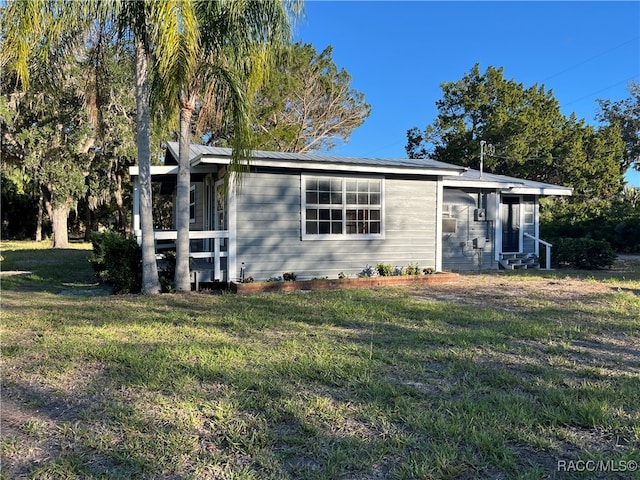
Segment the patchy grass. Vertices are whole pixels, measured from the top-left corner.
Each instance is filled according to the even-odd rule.
[[[587,272],[563,272],[464,276],[460,284],[414,289],[381,289],[283,293],[245,296],[203,294],[117,297],[62,296],[36,279],[2,285],[2,356],[3,388],[1,452],[4,478],[217,478],[233,479],[530,478],[634,478],[630,471],[558,472],[558,461],[601,460],[617,467],[640,460],[640,353],[637,348],[640,329],[640,265],[632,264],[624,275]],[[47,272],[48,264],[32,265],[33,275],[63,286],[91,272],[78,253],[74,268],[61,267],[69,253],[49,251],[42,258],[58,264],[57,273]],[[19,269],[31,256],[2,246],[4,261]]]
[[[84,290],[98,290],[100,285],[90,266],[88,260],[92,247],[91,243],[72,243],[69,248],[52,250],[49,241],[35,242],[1,241],[0,246],[0,267],[2,271],[1,279],[3,290],[14,290],[58,293],[62,291],[76,291],[81,294]]]

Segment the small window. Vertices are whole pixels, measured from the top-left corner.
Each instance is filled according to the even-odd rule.
[[[195,223],[196,221],[196,196],[195,185],[190,186],[189,203],[189,222],[191,223]]]
[[[533,203],[525,203],[523,204],[524,210],[524,216],[523,221],[525,225],[533,225],[534,223],[535,211],[535,204]]]
[[[457,219],[453,218],[443,218],[442,221],[442,230],[443,234],[455,234],[457,231]]]

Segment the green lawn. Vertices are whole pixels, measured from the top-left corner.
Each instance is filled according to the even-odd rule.
[[[640,262],[625,264],[613,272],[560,272],[478,276],[478,281],[506,290],[522,289],[512,300],[488,298],[485,306],[457,301],[443,285],[437,290],[404,288],[281,293],[240,296],[229,294],[163,295],[159,297],[82,295],[101,288],[91,276],[86,244],[66,251],[36,250],[32,244],[2,243],[2,271],[19,270],[33,273],[2,278],[2,478],[394,479],[463,478],[640,478],[634,467],[640,456]],[[527,295],[527,289],[541,285],[560,291],[569,280],[585,287],[581,295]]]

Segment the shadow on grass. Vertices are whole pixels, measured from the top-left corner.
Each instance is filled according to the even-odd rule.
[[[53,427],[31,436],[29,424],[22,425],[22,438],[50,444],[49,455],[21,468],[25,475],[45,477],[286,478],[527,478],[553,477],[558,460],[631,458],[640,443],[637,432],[639,404],[638,353],[614,340],[638,334],[635,299],[627,293],[589,293],[566,304],[544,304],[522,311],[414,300],[403,290],[340,291],[246,296],[175,295],[78,298],[25,295],[20,288],[3,292],[8,331],[22,329],[12,343],[3,342],[4,381],[2,396],[46,417]],[[53,268],[31,286],[69,282],[75,273],[34,254],[40,268]],[[78,269],[85,268],[81,256],[70,253]],[[13,262],[28,266],[29,254]]]
[[[151,299],[138,296],[93,299],[55,299],[58,311],[39,321],[41,336],[3,355],[6,361],[19,360],[24,373],[40,375],[52,383],[47,388],[18,378],[9,379],[4,393],[43,412],[59,425],[52,437],[67,449],[39,468],[66,468],[71,474],[89,476],[197,476],[195,472],[241,473],[248,478],[405,478],[479,476],[512,477],[523,472],[552,474],[555,459],[616,458],[632,455],[639,439],[632,432],[638,409],[637,353],[603,340],[590,348],[596,333],[628,334],[624,321],[601,317],[606,308],[588,313],[578,298],[570,307],[546,306],[525,314],[449,304],[416,301],[401,291],[374,290],[244,296],[168,295]],[[34,300],[42,312],[55,305],[49,297]],[[611,358],[605,362],[597,354],[605,351]],[[76,379],[75,387],[65,390],[70,378]]]

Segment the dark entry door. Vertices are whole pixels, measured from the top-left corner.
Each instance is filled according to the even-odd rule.
[[[502,252],[520,252],[520,202],[518,197],[503,197],[502,206]]]

